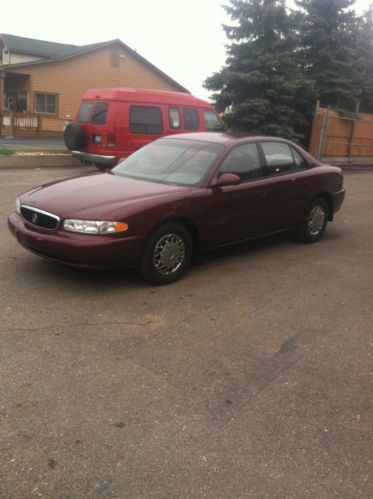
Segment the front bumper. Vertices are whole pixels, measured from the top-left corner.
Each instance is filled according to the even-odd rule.
[[[16,212],[9,216],[8,221],[9,230],[16,238],[21,246],[33,253],[45,259],[77,267],[104,269],[114,269],[118,268],[129,269],[137,267],[141,254],[144,238],[137,236],[122,236],[102,235],[104,236],[71,233],[61,230],[53,231],[43,230],[36,230]]]
[[[345,189],[341,189],[341,190],[333,194],[333,212],[336,213],[340,208],[344,200],[345,196]]]
[[[78,158],[82,160],[82,161],[86,161],[91,163],[98,164],[105,166],[113,166],[117,164],[118,160],[115,156],[111,155],[105,155],[89,153],[82,151],[75,151],[75,150],[71,152],[73,156]]]

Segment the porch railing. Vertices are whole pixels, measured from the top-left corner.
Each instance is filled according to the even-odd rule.
[[[37,114],[33,113],[25,113],[7,112],[3,112],[0,116],[0,126],[2,134],[7,133],[11,136],[23,131],[30,132],[38,133],[40,125],[40,118]]]

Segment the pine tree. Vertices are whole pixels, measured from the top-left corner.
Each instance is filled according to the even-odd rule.
[[[206,89],[215,91],[214,98],[218,109],[224,111],[227,107],[226,122],[236,130],[259,134],[273,135],[296,139],[302,136],[302,132],[307,125],[306,118],[301,110],[305,103],[313,100],[311,84],[305,79],[296,62],[296,33],[295,18],[286,11],[284,0],[230,0],[230,4],[225,9],[235,24],[223,27],[230,42],[227,49],[228,53],[226,65],[221,71],[210,76],[205,82]]]
[[[371,5],[369,9],[365,12],[360,21],[361,21],[358,39],[358,61],[360,72],[362,76],[362,89],[360,109],[362,112],[373,113],[373,6]]]
[[[361,75],[357,61],[357,46],[358,24],[355,12],[350,8],[356,0],[296,0],[296,4],[303,14],[302,25],[300,32],[300,42],[299,59],[306,75],[314,84],[317,97],[323,105],[338,107],[357,98],[361,91]]]

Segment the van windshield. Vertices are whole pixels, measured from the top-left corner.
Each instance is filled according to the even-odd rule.
[[[201,186],[207,177],[218,157],[224,149],[222,145],[191,140],[183,139],[161,139],[146,146],[137,151],[121,162],[111,170],[112,174],[133,178],[161,183],[184,186],[197,187]]]

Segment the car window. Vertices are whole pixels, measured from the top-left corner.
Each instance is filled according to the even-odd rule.
[[[170,107],[169,110],[169,125],[171,129],[177,129],[181,128],[181,124],[180,109],[175,107]]]
[[[187,130],[198,130],[199,128],[199,115],[197,109],[185,108],[183,113],[184,115],[184,128]]]
[[[131,106],[130,111],[130,128],[131,132],[135,133],[150,134],[163,134],[163,123],[161,109],[158,107],[136,106]]]
[[[297,169],[302,169],[307,168],[308,165],[307,164],[303,157],[293,148],[291,148],[293,154],[295,165]]]
[[[106,124],[107,115],[108,107],[108,103],[102,102],[101,102],[96,103],[96,104],[92,114],[92,118],[91,120],[92,124]]]
[[[210,111],[204,111],[205,123],[205,127],[206,131],[223,131],[224,127],[222,123],[218,117],[214,112]]]
[[[295,170],[296,167],[291,149],[289,145],[279,142],[262,142],[261,145],[266,161],[269,175],[276,175],[284,173]]]
[[[93,103],[91,102],[84,102],[81,106],[78,115],[77,121],[81,123],[87,123],[91,120],[90,119],[91,112],[93,108]]]
[[[254,142],[249,144],[244,144],[236,147],[231,151],[228,154],[220,166],[218,172],[218,176],[220,176],[224,173],[232,173],[237,175],[244,181],[260,178],[262,175],[262,170],[257,146]]]
[[[218,157],[224,149],[223,145],[218,144],[189,140],[163,139],[151,143],[143,147],[125,159],[112,169],[111,173],[133,178],[169,184],[196,187],[201,186],[210,173],[212,168]]]

